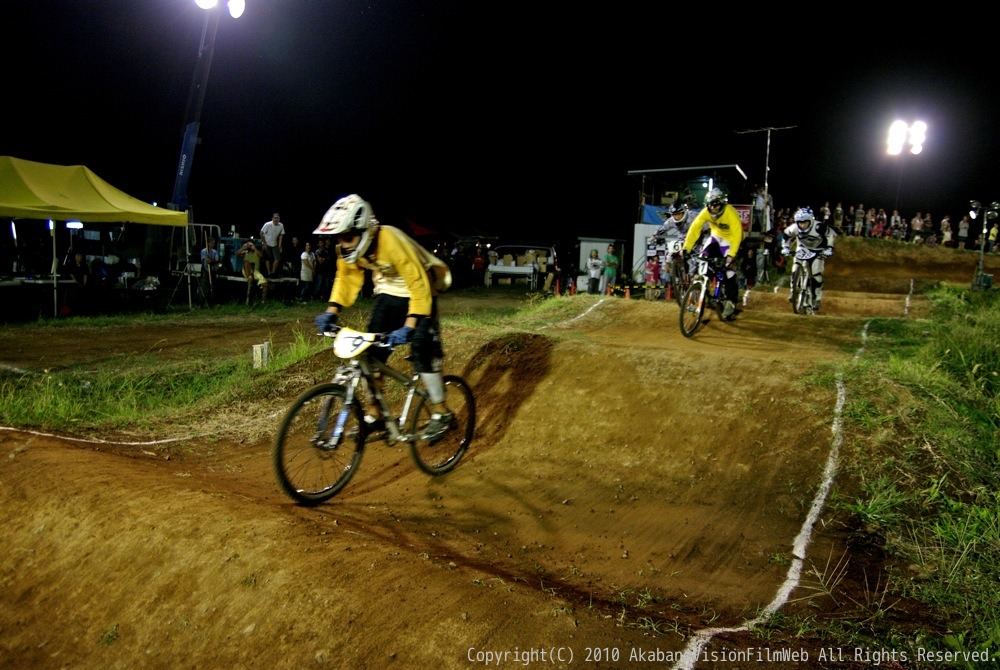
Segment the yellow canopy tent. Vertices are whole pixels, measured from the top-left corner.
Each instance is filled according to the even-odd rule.
[[[187,226],[189,214],[156,207],[131,196],[109,184],[84,165],[66,166],[41,163],[7,156],[0,156],[0,217],[61,221],[77,221],[93,223],[130,223],[173,226]],[[58,278],[55,270],[57,261],[56,238],[53,230],[53,289],[54,313],[58,310],[57,296]]]

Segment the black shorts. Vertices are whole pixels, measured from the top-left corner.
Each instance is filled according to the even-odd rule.
[[[432,315],[418,319],[411,345],[413,367],[416,372],[440,372],[443,356],[438,315],[437,301],[435,297],[432,301]],[[409,299],[383,294],[376,296],[368,326],[370,332],[387,333],[402,327],[408,315]],[[374,351],[374,355],[384,361],[388,358],[389,350],[380,348]]]

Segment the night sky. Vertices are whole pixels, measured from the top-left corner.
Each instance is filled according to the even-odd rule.
[[[763,181],[768,133],[740,131],[795,126],[771,132],[769,186],[778,207],[842,203],[900,209],[907,219],[917,210],[957,219],[972,200],[1000,200],[993,162],[1000,154],[996,58],[983,30],[971,32],[957,15],[885,23],[847,10],[848,16],[787,29],[760,11],[691,8],[698,16],[680,17],[677,4],[651,11],[646,3],[618,3],[587,9],[581,4],[404,0],[248,0],[245,16],[234,20],[222,9],[188,191],[196,221],[254,233],[277,210],[292,231],[310,232],[336,198],[355,191],[370,200],[383,223],[399,224],[408,219],[430,229],[538,240],[597,235],[630,239],[643,183],[628,171],[738,163],[749,179],[732,184],[735,200]],[[0,130],[0,154],[64,165],[83,164],[130,195],[164,205],[170,202],[205,13],[190,0],[6,0],[0,4],[8,86]],[[884,150],[888,126],[896,118],[924,120],[930,126],[923,154],[887,157]],[[671,187],[662,177],[646,190]]]

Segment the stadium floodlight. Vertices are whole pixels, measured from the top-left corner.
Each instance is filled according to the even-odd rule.
[[[890,126],[887,144],[887,154],[892,155],[898,155],[903,152],[904,145],[910,144],[909,153],[916,155],[920,153],[926,140],[927,124],[922,121],[917,121],[910,125],[901,120],[897,120]]]

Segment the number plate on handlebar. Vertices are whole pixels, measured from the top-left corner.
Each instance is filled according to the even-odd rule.
[[[373,333],[366,333],[343,327],[338,330],[335,337],[333,346],[335,355],[340,358],[352,358],[358,356],[375,343],[379,334]]]
[[[699,259],[697,265],[697,273],[703,275],[709,275],[709,265],[707,259]]]

